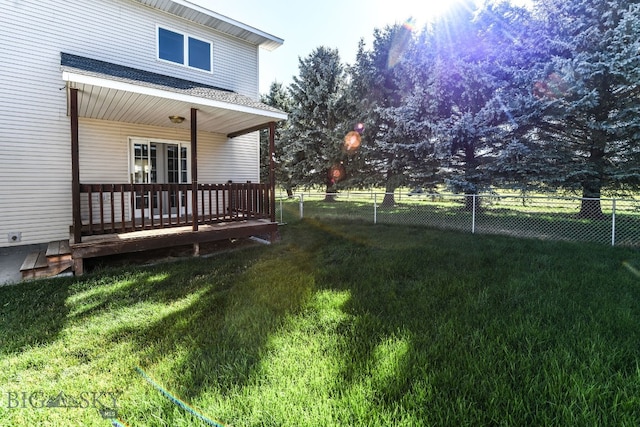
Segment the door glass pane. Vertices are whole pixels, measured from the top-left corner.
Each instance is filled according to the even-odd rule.
[[[178,183],[179,175],[178,145],[167,145],[167,175],[168,183]],[[170,191],[169,196],[169,203],[171,208],[177,207],[177,195],[175,191]]]
[[[158,170],[157,168],[158,164],[157,157],[157,151],[158,149],[156,144],[150,144],[149,162],[151,166],[149,171],[150,179],[150,183],[158,183]],[[153,195],[153,208],[156,209],[158,208],[158,194],[154,192]],[[148,194],[144,197],[148,198],[149,196]]]
[[[150,171],[150,182],[152,183],[156,183],[158,182],[157,175],[158,177],[157,166],[157,148],[156,144],[151,144],[150,147],[150,156],[149,161],[151,166]]]
[[[144,144],[139,144],[135,143],[134,146],[134,160],[133,183],[147,183],[148,181],[149,164],[148,145]]]
[[[180,168],[181,174],[181,182],[184,183],[188,183],[188,178],[187,161],[188,153],[187,147],[182,146],[184,147],[181,147],[180,156],[180,160],[181,164]]]
[[[187,147],[181,145],[180,150],[180,154],[179,158],[180,164],[180,175],[181,183],[188,183],[187,158]],[[181,198],[182,198],[181,204],[184,206],[188,205],[186,200],[187,194],[183,193]]]
[[[167,145],[167,177],[168,183],[179,183],[179,172],[178,149],[178,145]]]
[[[135,143],[133,147],[134,154],[133,183],[148,183],[150,170],[149,155],[149,146],[146,144]],[[148,195],[136,194],[135,205],[135,209],[148,208],[149,206]]]

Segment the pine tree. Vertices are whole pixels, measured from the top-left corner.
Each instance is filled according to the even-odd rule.
[[[640,11],[637,1],[615,0],[540,0],[537,5],[545,32],[549,41],[550,60],[539,64],[537,80],[532,83],[532,104],[536,104],[537,117],[531,116],[534,130],[530,135],[538,146],[540,155],[543,149],[548,161],[539,163],[543,168],[540,178],[551,186],[581,192],[583,199],[580,215],[590,218],[602,218],[602,212],[599,199],[605,190],[637,188],[640,183],[640,155],[637,145],[639,136],[638,95],[640,56]]]
[[[290,197],[293,193],[294,183],[292,182],[291,175],[287,169],[292,160],[288,147],[288,142],[283,138],[289,125],[289,121],[281,121],[276,124],[274,139],[275,145],[275,178],[277,183],[286,190]],[[273,82],[270,87],[269,93],[261,97],[262,102],[287,113],[291,112],[293,102],[287,89],[281,83]],[[262,131],[260,136],[261,154],[261,164],[260,168],[261,174],[261,181],[266,183],[269,179],[269,138],[268,131]]]
[[[370,185],[383,185],[385,189],[384,205],[395,205],[394,193],[397,188],[411,181],[416,158],[417,129],[411,123],[419,125],[423,122],[420,116],[410,120],[409,115],[417,113],[404,105],[401,76],[405,74],[402,70],[410,66],[407,61],[414,44],[414,37],[409,25],[397,25],[375,30],[372,50],[366,52],[361,42],[358,52],[356,63],[351,69],[351,78],[350,93],[357,108],[359,117],[363,118],[364,127],[361,157],[364,161],[361,165],[364,169],[361,174],[363,181]]]
[[[327,200],[332,200],[339,187],[339,183],[347,172],[344,165],[346,158],[342,148],[345,135],[350,130],[345,118],[348,114],[349,106],[345,95],[346,81],[346,73],[337,50],[320,46],[315,49],[307,58],[299,60],[299,76],[294,77],[290,90],[293,103],[290,119],[290,126],[284,138],[288,141],[287,148],[293,157],[289,169],[292,181],[298,185],[311,186],[322,185],[326,188]]]
[[[542,183],[541,174],[558,175],[549,161],[549,154],[541,147],[534,124],[540,116],[536,100],[531,97],[533,83],[537,78],[536,65],[549,62],[553,55],[540,22],[528,8],[517,7],[507,2],[487,3],[476,18],[478,30],[485,44],[491,47],[491,73],[499,84],[494,94],[494,104],[502,110],[501,118],[493,133],[495,140],[501,142],[494,146],[491,162],[485,163],[485,171],[490,177],[493,184],[502,188],[513,188],[523,192],[546,189]]]
[[[482,14],[471,2],[462,2],[448,14],[434,24],[422,45],[423,55],[432,66],[428,68],[430,75],[423,78],[430,80],[430,86],[427,90],[431,97],[433,116],[429,118],[436,145],[436,152],[442,160],[441,171],[449,188],[470,195],[489,189],[495,178],[493,173],[499,154],[504,148],[504,131],[512,126],[510,111],[505,105],[510,84],[499,64],[504,61],[505,51],[512,47],[507,32],[488,31],[494,26],[509,22],[501,19],[495,12]],[[467,197],[467,209],[473,205],[472,199]]]

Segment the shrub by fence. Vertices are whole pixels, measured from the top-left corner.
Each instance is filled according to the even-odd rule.
[[[383,202],[385,194],[372,192],[362,193],[338,193],[331,201],[325,201],[326,195],[322,193],[300,193],[290,197],[280,197],[276,207],[278,221],[285,222],[299,218],[348,219],[365,221],[375,224],[393,224],[421,225],[445,229],[452,229],[474,233],[501,234],[521,237],[560,240],[593,242],[623,246],[640,246],[640,202],[630,199],[591,199],[585,205],[594,210],[590,212],[581,211],[583,198],[499,195],[462,195],[427,193],[411,194],[394,194],[395,203],[386,206]]]

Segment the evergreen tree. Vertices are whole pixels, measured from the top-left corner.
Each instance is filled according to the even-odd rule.
[[[552,175],[557,175],[555,171],[547,165],[548,154],[541,149],[534,124],[538,117],[537,103],[531,97],[533,83],[537,78],[536,65],[549,62],[553,54],[540,22],[529,9],[515,6],[505,1],[497,3],[487,3],[475,19],[482,38],[492,51],[491,72],[499,84],[494,96],[495,105],[502,109],[502,121],[494,129],[494,139],[500,141],[492,154],[492,161],[487,163],[485,169],[490,176],[492,183],[503,188],[514,188],[523,192],[546,189],[540,175],[542,170]]]
[[[369,185],[383,185],[385,189],[384,205],[395,205],[394,192],[398,187],[416,179],[414,175],[415,165],[420,156],[416,146],[422,139],[421,126],[423,122],[422,111],[417,111],[404,103],[403,94],[403,76],[407,75],[406,68],[412,68],[408,60],[414,45],[414,38],[409,24],[397,25],[375,30],[372,50],[366,52],[361,41],[359,48],[356,63],[351,69],[351,78],[350,93],[365,126],[363,134],[363,145],[361,155],[364,160],[361,164],[364,168],[360,176]],[[409,92],[415,94],[414,87]]]
[[[538,156],[531,154],[541,167],[540,179],[552,186],[581,192],[583,200],[580,214],[585,217],[600,218],[602,213],[599,199],[605,189],[637,188],[640,183],[640,153],[638,149],[639,125],[638,107],[640,55],[640,12],[637,0],[540,0],[536,6],[549,42],[550,60],[537,65],[538,77],[532,84],[531,97],[537,113],[530,116],[531,124],[534,128],[529,137],[538,145]]]
[[[274,139],[275,145],[275,178],[277,183],[286,190],[290,197],[293,193],[294,183],[292,182],[291,175],[287,169],[292,160],[287,142],[283,138],[289,125],[289,121],[281,121],[276,124]],[[269,93],[261,97],[262,102],[287,113],[291,112],[293,102],[287,88],[283,87],[282,83],[273,82],[270,87]],[[268,155],[269,151],[269,137],[268,130],[263,130],[260,135],[261,155],[261,163],[260,170],[262,182],[267,182],[269,179],[270,160]]]
[[[350,128],[347,120],[349,108],[345,91],[347,82],[345,69],[341,61],[337,50],[319,46],[307,58],[299,60],[299,76],[294,77],[290,90],[293,103],[290,119],[290,126],[286,133],[287,147],[293,157],[289,169],[292,181],[297,184],[309,187],[319,185],[326,187],[327,200],[333,200],[333,194],[338,190],[340,181],[344,179],[347,172],[345,165],[346,155],[343,150],[343,141]]]
[[[500,24],[500,18],[495,13],[485,14],[485,19],[479,19],[482,15],[471,1],[464,1],[434,24],[430,30],[430,37],[425,37],[422,46],[422,61],[433,64],[429,69],[430,87],[428,91],[434,112],[429,128],[434,132],[437,143],[436,149],[443,161],[441,172],[450,189],[470,195],[489,189],[494,179],[492,171],[500,153],[504,148],[504,133],[509,127],[510,113],[504,104],[509,84],[498,65],[505,55],[504,49],[509,45],[506,32],[489,32],[487,25]],[[467,198],[467,209],[472,207],[472,198]]]

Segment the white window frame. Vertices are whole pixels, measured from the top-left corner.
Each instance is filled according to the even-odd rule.
[[[161,62],[185,67],[194,70],[211,74],[213,73],[213,42],[202,38],[164,25],[156,24],[156,32],[155,36],[156,40],[156,59]],[[160,29],[170,31],[183,36],[183,62],[181,63],[164,59],[160,57]],[[189,38],[208,44],[209,46],[209,57],[210,59],[209,70],[207,70],[189,65]]]

